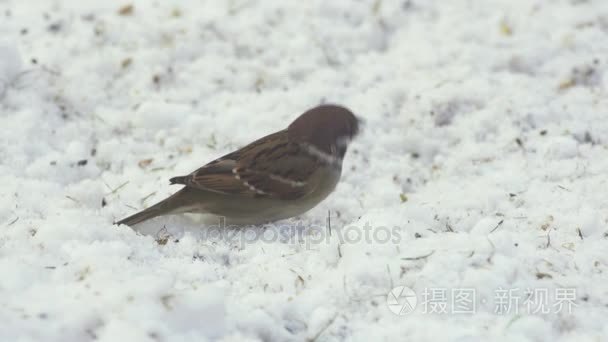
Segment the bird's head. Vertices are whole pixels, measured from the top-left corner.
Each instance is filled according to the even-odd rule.
[[[307,144],[328,155],[342,159],[350,142],[359,132],[360,120],[349,110],[343,107],[335,105],[321,105],[307,111],[301,115],[289,125],[288,130],[289,139],[293,141],[302,142]]]

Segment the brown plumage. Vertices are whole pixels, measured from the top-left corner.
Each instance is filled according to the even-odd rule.
[[[168,198],[141,212],[121,220],[117,224],[133,225],[156,216],[184,212],[201,212],[224,216],[236,223],[259,223],[281,219],[298,215],[312,208],[332,192],[340,177],[342,161],[348,144],[358,132],[358,120],[347,108],[331,105],[321,105],[306,112],[296,119],[287,129],[265,136],[238,150],[215,160],[207,164],[188,175],[171,178],[171,184],[184,184],[184,188]]]

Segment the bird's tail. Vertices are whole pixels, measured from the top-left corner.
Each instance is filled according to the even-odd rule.
[[[155,210],[151,207],[123,219],[113,224],[119,225],[123,224],[125,225],[132,226],[144,221],[161,215],[158,210]]]
[[[182,204],[180,199],[184,194],[184,188],[166,199],[159,202],[148,208],[123,219],[113,224],[119,225],[123,224],[125,225],[132,226],[155,217],[170,214],[176,211]]]

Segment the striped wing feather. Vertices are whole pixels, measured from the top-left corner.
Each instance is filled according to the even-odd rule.
[[[303,150],[300,145],[288,141],[286,131],[281,131],[260,139],[234,152],[220,158],[202,167],[185,177],[177,177],[175,182],[199,189],[233,195],[252,197],[291,199],[298,199],[311,192],[316,187],[311,177],[320,165],[319,159]]]

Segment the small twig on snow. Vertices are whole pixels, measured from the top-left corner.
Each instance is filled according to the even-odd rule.
[[[498,229],[504,222],[504,218],[503,220],[500,220],[496,226],[489,232],[492,233]]]
[[[435,253],[435,250],[432,250],[431,252],[425,255],[414,257],[406,257],[400,259],[402,260],[419,260],[424,259],[429,257]]]

